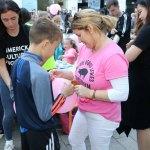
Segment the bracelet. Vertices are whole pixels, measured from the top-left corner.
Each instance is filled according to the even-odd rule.
[[[91,99],[95,99],[95,95],[96,91],[94,89],[91,97]]]

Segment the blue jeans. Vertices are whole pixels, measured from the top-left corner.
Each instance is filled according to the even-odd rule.
[[[0,130],[4,129],[3,128],[2,124],[3,116],[3,108],[1,100],[1,94],[0,97]]]
[[[0,76],[0,87],[1,99],[4,111],[3,124],[4,131],[6,140],[11,140],[12,138],[12,133],[13,121],[14,115],[13,102],[11,98],[10,97],[10,93],[8,88],[2,78]]]

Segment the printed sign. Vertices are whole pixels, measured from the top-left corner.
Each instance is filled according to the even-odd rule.
[[[96,10],[100,9],[100,0],[88,0],[88,7],[91,8],[96,9]]]

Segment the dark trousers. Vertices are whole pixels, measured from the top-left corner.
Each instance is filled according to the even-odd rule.
[[[22,150],[56,150],[60,150],[59,139],[56,131],[53,127],[53,129],[49,129],[41,131],[37,131],[29,130],[27,132],[23,133],[21,133],[21,142]],[[50,147],[52,148],[50,149],[49,147]],[[54,149],[52,149],[53,146]]]

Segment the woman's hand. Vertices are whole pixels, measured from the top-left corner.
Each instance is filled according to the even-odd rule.
[[[0,75],[4,81],[6,85],[8,88],[9,90],[10,88],[10,82],[11,80],[7,69],[5,60],[6,59],[2,58],[0,60]]]
[[[73,94],[74,92],[74,86],[71,84],[64,84],[63,88],[61,89],[61,93],[66,97],[67,97]]]
[[[74,85],[74,90],[78,96],[79,95],[80,97],[87,98],[91,98],[92,93],[91,92],[93,91],[81,85],[76,85],[75,87]]]

